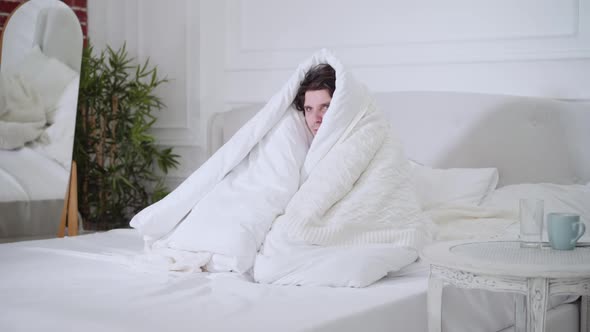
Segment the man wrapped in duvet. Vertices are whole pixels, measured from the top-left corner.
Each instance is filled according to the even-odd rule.
[[[432,223],[422,213],[416,200],[409,172],[409,166],[399,142],[392,133],[388,122],[377,109],[365,86],[356,80],[330,52],[322,50],[300,65],[282,89],[218,151],[175,190],[162,200],[144,209],[132,219],[131,225],[143,234],[148,254],[167,258],[171,270],[250,273],[257,282],[290,285],[312,285],[365,287],[392,271],[400,269],[416,260],[418,249],[432,238]]]

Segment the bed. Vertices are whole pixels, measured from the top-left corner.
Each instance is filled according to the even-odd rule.
[[[22,5],[9,18],[2,39],[2,57],[0,98],[3,102],[0,106],[0,196],[0,240],[11,241],[21,238],[44,237],[56,235],[70,173],[81,60],[82,36],[80,25],[74,13],[63,2],[55,1],[34,0]]]
[[[426,311],[427,267],[419,261],[365,288],[295,287],[252,283],[249,277],[230,273],[171,273],[142,255],[143,242],[136,230],[122,229],[70,238],[22,242],[0,245],[0,313],[0,328],[11,331],[49,330],[120,331],[140,330],[211,331],[426,331]],[[590,114],[587,105],[523,97],[458,93],[420,92],[397,92],[377,95],[377,103],[386,113],[404,144],[407,155],[417,163],[434,168],[453,167],[483,168],[498,167],[500,189],[491,189],[491,194],[521,183],[552,182],[563,192],[565,186],[575,188],[574,199],[583,199],[588,191],[590,157],[583,143],[590,141]],[[443,295],[443,327],[445,331],[513,331],[514,298],[508,294],[446,288]],[[214,151],[257,111],[259,105],[251,105],[215,115],[209,124],[210,150]],[[580,318],[579,299],[568,298],[552,298],[548,318],[548,331],[578,331]],[[548,194],[537,187],[530,187],[540,194]]]

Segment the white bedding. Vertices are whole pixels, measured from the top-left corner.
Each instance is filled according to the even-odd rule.
[[[415,263],[396,276],[391,275],[366,288],[346,288],[279,286],[254,283],[236,274],[222,273],[179,274],[155,269],[133,257],[143,249],[142,237],[135,230],[115,230],[109,232],[68,238],[4,244],[0,246],[0,330],[13,332],[28,331],[147,331],[258,331],[315,331],[319,332],[386,331],[426,332],[427,269],[423,264]],[[445,289],[443,301],[443,323],[446,331],[496,331],[510,326],[512,322],[512,296],[502,293],[489,293],[452,289]],[[577,308],[565,308],[570,317]],[[549,312],[549,326],[553,317]]]
[[[46,116],[38,92],[29,82],[19,75],[8,75],[0,71],[0,149],[9,150],[23,147],[26,143],[37,139],[41,134],[46,123]]]
[[[42,53],[36,45],[16,64],[0,74],[0,202],[28,201],[64,199],[66,189],[68,182],[72,156],[79,81],[79,75],[61,62]],[[27,219],[26,214],[19,217]]]
[[[144,235],[150,254],[159,255],[170,261],[174,270],[237,271],[243,273],[254,267],[254,277],[260,282],[285,284],[363,287],[416,260],[418,249],[431,239],[433,226],[421,211],[413,191],[409,167],[400,145],[380,110],[376,108],[368,91],[329,51],[322,50],[300,65],[284,86],[233,138],[168,196],[137,214],[130,223]],[[316,137],[312,141],[301,113],[296,112],[291,104],[301,81],[309,69],[321,63],[329,63],[336,72],[337,88]],[[264,246],[256,256],[264,240]]]
[[[20,149],[11,151],[4,150],[0,150],[0,202],[24,201],[37,200],[64,199],[69,177],[69,172],[64,169],[62,165],[30,148],[24,147]]]
[[[111,232],[61,239],[24,242],[0,245],[0,273],[3,281],[0,285],[0,329],[10,331],[52,330],[117,331],[307,331],[340,331],[342,327],[349,331],[354,331],[353,326],[363,326],[373,331],[389,331],[392,312],[397,314],[397,323],[407,327],[406,331],[425,331],[424,319],[408,319],[419,307],[421,315],[425,309],[424,292],[426,281],[423,275],[383,281],[373,287],[358,289],[319,287],[295,287],[266,285],[253,283],[236,274],[222,273],[178,274],[155,269],[136,261],[133,257],[143,249],[143,243],[139,234],[133,230],[116,230]],[[406,301],[403,306],[395,306],[398,301]]]

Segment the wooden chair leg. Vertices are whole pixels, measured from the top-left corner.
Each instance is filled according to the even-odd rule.
[[[581,297],[581,311],[580,315],[581,321],[580,331],[583,332],[590,332],[590,296],[586,295]]]
[[[68,236],[74,236],[78,235],[78,204],[77,181],[77,165],[75,161],[72,161],[71,171],[70,186],[70,190],[68,212]]]
[[[77,166],[75,161],[72,161],[71,170],[68,188],[67,188],[59,227],[57,237],[64,237],[65,233],[66,226],[68,230],[68,236],[73,236],[78,235],[78,210],[77,187]]]
[[[68,187],[66,189],[64,203],[61,215],[60,223],[57,236],[61,238],[64,237],[67,220],[68,204],[69,200],[69,196],[71,189],[71,175],[68,183]]]

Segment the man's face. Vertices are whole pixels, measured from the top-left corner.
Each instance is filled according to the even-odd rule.
[[[304,110],[305,117],[306,123],[311,132],[315,136],[322,122],[324,115],[330,106],[331,98],[328,90],[310,90],[305,93]]]

